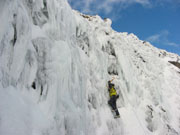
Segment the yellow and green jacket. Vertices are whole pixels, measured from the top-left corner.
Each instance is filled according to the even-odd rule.
[[[117,93],[114,87],[110,87],[112,88],[109,88],[109,94],[111,98],[114,94],[116,97]]]

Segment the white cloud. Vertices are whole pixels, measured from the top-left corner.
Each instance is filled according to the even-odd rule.
[[[167,37],[169,33],[167,30],[162,31],[160,33],[156,34],[155,34],[147,38],[146,40],[153,43],[154,42],[159,42],[163,40],[164,41],[168,40],[167,39]]]
[[[173,5],[173,7],[175,7],[180,6],[180,0],[68,0],[73,9],[76,9],[83,13],[88,14],[96,14],[105,13],[103,14],[107,15],[111,14],[114,10],[114,12],[121,11],[121,10],[125,9],[130,6],[134,4],[139,4],[146,8],[153,7],[157,5],[162,5],[162,6],[168,3],[168,5]],[[115,8],[116,5],[120,6],[117,9],[117,7]],[[118,16],[119,12],[117,14]]]
[[[175,47],[180,47],[180,45],[179,45],[176,43],[169,41],[168,36],[169,36],[169,32],[166,30],[164,30],[160,32],[161,33],[155,34],[145,39],[148,41],[155,44],[162,44]]]
[[[150,42],[158,42],[159,40],[161,35],[157,34],[156,34],[154,35],[153,35],[147,38],[146,40]]]
[[[163,4],[166,3],[177,4],[175,5],[180,4],[180,0],[157,0],[156,2]]]
[[[76,0],[75,2],[72,0],[68,0],[72,7],[72,8],[77,9],[84,13],[91,14],[98,14],[100,12],[105,12],[103,13],[107,14],[111,13],[114,8],[114,7],[117,3],[120,7],[118,7],[123,9],[133,4],[141,4],[143,6],[147,6],[151,5],[150,1],[148,0],[100,0],[102,1],[96,0]]]
[[[176,43],[172,42],[167,42],[167,45],[175,47],[180,47],[180,45]]]

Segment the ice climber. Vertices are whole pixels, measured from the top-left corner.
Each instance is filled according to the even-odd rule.
[[[112,107],[112,111],[116,113],[116,114],[115,118],[119,118],[120,116],[119,112],[116,105],[116,101],[119,97],[119,96],[116,91],[115,87],[113,86],[116,86],[112,83],[113,79],[109,81],[108,82],[108,88],[110,99],[108,102],[108,104]]]

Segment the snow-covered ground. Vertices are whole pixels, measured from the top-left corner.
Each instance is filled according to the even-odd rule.
[[[1,0],[0,3],[0,102],[0,135],[176,135],[180,134],[180,69],[167,61],[173,61],[180,64],[180,56],[155,48],[148,42],[139,40],[135,35],[126,33],[119,33],[111,29],[111,20],[107,19],[102,19],[98,16],[92,16],[84,15],[71,9],[66,0]],[[114,119],[111,111],[107,103],[109,96],[107,89],[107,81],[113,77],[117,78],[114,81],[117,90],[120,95],[117,104],[121,117],[120,119]]]

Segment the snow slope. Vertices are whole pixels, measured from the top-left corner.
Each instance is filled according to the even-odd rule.
[[[138,39],[135,35],[126,33],[119,33],[111,29],[111,20],[107,19],[102,19],[98,16],[92,16],[84,15],[71,9],[66,0],[0,0],[0,18],[1,22],[0,27],[0,135],[103,135],[176,135],[180,134],[180,69],[167,61],[173,61],[180,64],[180,56],[155,48],[149,43]],[[120,95],[117,105],[122,118],[115,120],[107,103],[109,97],[106,85],[109,80],[113,77],[117,78],[114,81],[117,90]]]

